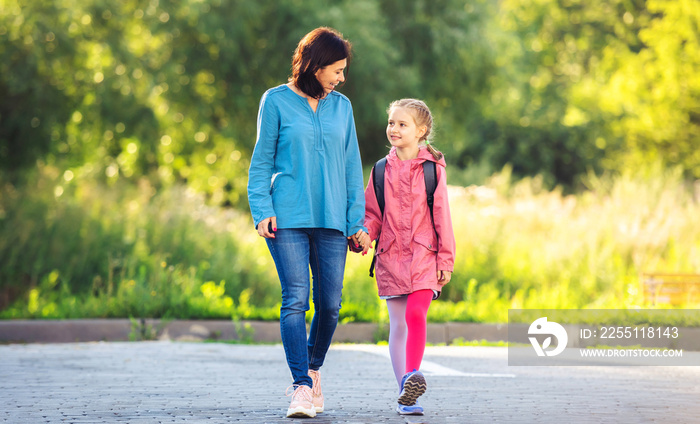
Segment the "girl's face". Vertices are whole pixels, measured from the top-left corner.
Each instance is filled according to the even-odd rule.
[[[317,79],[322,86],[326,95],[335,89],[337,85],[345,80],[344,71],[347,65],[347,59],[343,59],[317,70],[315,75]]]
[[[386,131],[387,137],[392,146],[399,148],[413,147],[417,147],[420,140],[427,130],[426,126],[417,127],[413,115],[408,109],[401,107],[394,107],[389,111],[388,123]]]

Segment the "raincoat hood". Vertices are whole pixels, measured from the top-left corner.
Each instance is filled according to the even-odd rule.
[[[439,160],[436,160],[432,154],[428,151],[427,147],[421,146],[418,153],[417,158],[412,160],[418,161],[421,165],[425,161],[431,161],[442,166],[443,168],[447,166],[443,155]],[[386,158],[390,161],[401,161],[398,157],[396,151],[397,151],[396,147],[392,147]]]

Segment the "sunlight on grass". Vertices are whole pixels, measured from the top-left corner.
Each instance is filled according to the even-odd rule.
[[[138,187],[104,187],[86,181],[57,195],[47,170],[32,193],[17,193],[7,184],[0,193],[0,253],[6,259],[0,275],[4,283],[3,296],[14,300],[0,312],[0,318],[154,317],[187,318],[279,319],[280,290],[275,269],[264,241],[255,233],[249,215],[230,209],[208,206],[203,197],[179,186],[158,191],[145,182]],[[449,192],[457,244],[457,259],[453,278],[429,310],[429,321],[506,322],[508,309],[632,308],[644,306],[640,284],[641,272],[698,272],[700,268],[700,208],[692,187],[685,184],[679,172],[655,170],[613,178],[589,176],[586,183],[590,189],[576,196],[542,189],[540,178],[512,182],[507,168],[483,186],[449,187]],[[376,283],[367,275],[372,255],[348,254],[340,322],[388,322],[385,304],[377,296]]]

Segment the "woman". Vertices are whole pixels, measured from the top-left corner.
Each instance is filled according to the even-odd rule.
[[[248,197],[252,215],[259,235],[265,238],[278,272],[282,291],[280,322],[282,340],[294,387],[287,417],[313,417],[324,409],[319,371],[331,342],[338,320],[348,242],[358,245],[369,238],[363,225],[364,211],[363,175],[351,103],[346,97],[334,90],[345,80],[344,73],[351,55],[351,45],[335,30],[323,27],[311,31],[299,43],[292,59],[292,75],[287,83],[270,89],[261,98],[257,124],[257,139],[249,170]],[[305,321],[310,289],[309,266],[313,276],[313,299],[315,311],[307,340]]]

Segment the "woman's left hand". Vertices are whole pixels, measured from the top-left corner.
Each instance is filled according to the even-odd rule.
[[[362,254],[365,255],[369,249],[371,242],[367,233],[360,229],[357,233],[347,238],[352,240],[355,246],[359,246],[363,248]]]
[[[451,279],[452,272],[444,270],[438,270],[437,273],[438,284],[440,285],[444,285],[448,283]]]

